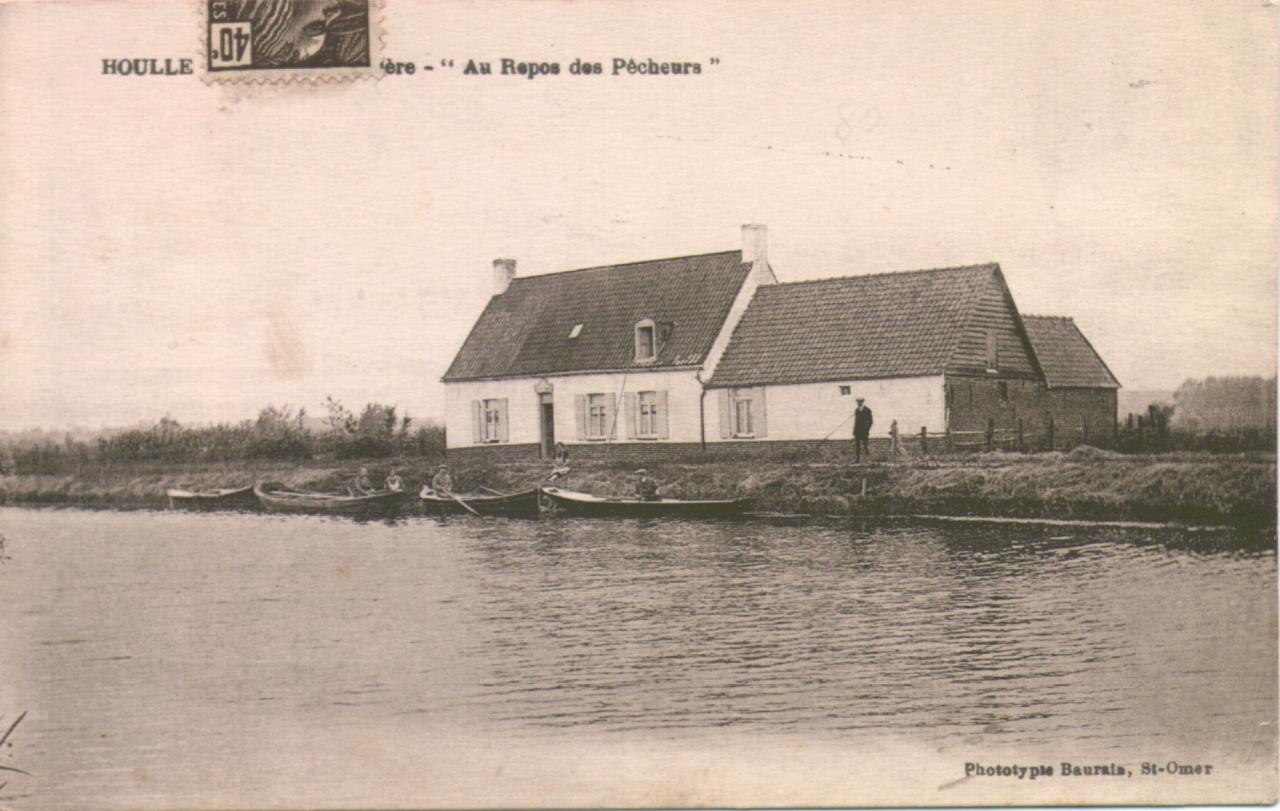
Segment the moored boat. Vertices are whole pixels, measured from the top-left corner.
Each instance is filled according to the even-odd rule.
[[[557,510],[567,514],[592,517],[662,517],[685,518],[729,518],[740,516],[747,507],[747,501],[739,499],[707,500],[692,500],[665,498],[650,499],[607,497],[547,486],[542,488],[541,492]]]
[[[382,490],[360,495],[348,495],[293,491],[275,484],[257,483],[252,490],[264,508],[271,512],[294,513],[311,513],[353,515],[375,515],[393,512],[399,508],[406,494],[402,491]]]
[[[428,513],[438,515],[475,514],[483,516],[494,516],[532,518],[539,515],[539,492],[537,488],[510,494],[495,493],[485,494],[446,494],[424,487],[420,493],[420,498],[424,508]]]
[[[167,489],[166,494],[170,509],[219,510],[253,509],[257,507],[259,502],[254,492],[254,487],[251,485],[239,488],[227,488],[202,491],[194,491],[183,489]]]

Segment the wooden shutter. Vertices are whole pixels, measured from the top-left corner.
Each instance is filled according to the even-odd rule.
[[[754,435],[758,438],[762,438],[767,436],[767,413],[765,393],[765,387],[758,387],[753,390],[753,409]]]
[[[579,394],[575,396],[575,412],[576,432],[577,440],[582,441],[586,440],[586,395]]]
[[[605,395],[605,422],[609,440],[613,440],[617,438],[617,396],[611,393]]]
[[[474,399],[471,403],[471,408],[473,444],[480,444],[482,441],[482,402]]]
[[[720,389],[718,392],[719,410],[720,436],[723,439],[728,439],[732,437],[733,433],[732,427],[731,398],[731,389]]]
[[[637,421],[638,401],[637,394],[632,392],[628,392],[624,394],[624,405],[626,428],[626,435],[627,439],[636,439],[637,435]]]
[[[502,398],[498,400],[498,409],[499,419],[498,423],[499,431],[499,441],[504,442],[509,442],[510,436],[509,432],[508,405],[508,398]]]
[[[669,438],[668,406],[668,392],[665,390],[655,392],[656,408],[656,416],[657,438],[661,439],[665,439]]]

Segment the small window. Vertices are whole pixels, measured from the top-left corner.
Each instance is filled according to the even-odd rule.
[[[733,433],[735,437],[754,437],[753,402],[752,389],[735,389],[733,393],[733,406],[732,417]]]
[[[573,326],[568,336],[570,339],[574,339],[578,337],[581,333],[583,328],[583,324],[579,323]]]
[[[587,398],[587,430],[588,438],[595,439],[605,439],[609,427],[607,423],[608,419],[605,394],[589,394]]]
[[[847,396],[851,395],[851,386],[841,385],[843,386],[839,386],[839,394],[842,396]]]
[[[998,388],[999,396],[1002,402],[1008,402],[1008,383],[1004,381],[998,382]]]
[[[643,437],[655,437],[658,432],[658,409],[656,392],[650,391],[638,392],[637,400],[638,410],[638,436]]]
[[[997,336],[995,330],[989,329],[986,332],[986,367],[988,372],[994,372],[998,371],[999,365],[999,356]]]
[[[637,324],[635,328],[635,360],[639,362],[655,360],[657,354],[656,339],[656,331],[654,321],[646,320]]]

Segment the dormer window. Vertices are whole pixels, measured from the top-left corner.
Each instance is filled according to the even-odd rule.
[[[571,339],[576,339],[581,333],[583,328],[583,324],[579,323],[573,326],[570,332],[568,337]]]
[[[656,326],[654,320],[646,319],[636,324],[635,329],[635,361],[640,362],[647,362],[655,360],[657,355],[656,332]]]

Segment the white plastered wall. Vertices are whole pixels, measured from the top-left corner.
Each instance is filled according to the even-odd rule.
[[[762,440],[810,440],[851,438],[852,434],[852,415],[858,397],[864,397],[873,414],[872,436],[887,437],[892,420],[897,419],[901,435],[918,434],[923,425],[931,435],[945,430],[945,392],[943,376],[830,382],[765,387],[767,434]],[[720,441],[718,397],[720,390],[709,390],[707,396],[708,441]],[[850,387],[850,395],[840,395],[840,386]]]
[[[662,440],[628,440],[624,415],[618,414],[615,442],[640,441],[666,443],[699,441],[699,399],[701,388],[692,370],[666,371],[570,375],[445,383],[447,442],[449,448],[473,447],[471,403],[476,400],[507,398],[508,402],[509,444],[537,443],[541,441],[539,422],[539,397],[534,387],[544,380],[552,385],[556,441],[578,444],[575,409],[575,395],[607,392],[615,395],[621,409],[624,392],[667,391],[668,423],[669,436]],[[715,423],[713,392],[707,392],[708,440]]]

